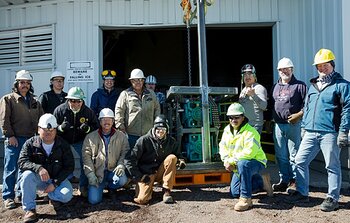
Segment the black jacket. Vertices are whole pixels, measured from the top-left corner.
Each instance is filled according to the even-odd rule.
[[[59,95],[58,95],[52,90],[49,91],[45,92],[44,93],[40,95],[39,100],[42,106],[45,113],[53,113],[55,108],[66,101],[67,92],[63,92]]]
[[[38,174],[40,167],[45,168],[48,172],[55,185],[59,185],[63,181],[74,171],[74,158],[71,149],[70,145],[60,137],[56,135],[55,142],[51,152],[48,157],[46,153],[42,146],[42,139],[38,136],[33,136],[25,142],[21,150],[20,155],[18,160],[18,164],[21,171],[30,170]]]
[[[97,129],[99,125],[97,118],[94,112],[90,108],[83,104],[79,112],[75,115],[69,107],[68,102],[64,102],[66,103],[62,104],[55,109],[53,115],[56,117],[58,125],[62,124],[65,118],[70,123],[71,127],[68,131],[62,132],[58,131],[58,134],[64,139],[71,144],[82,142],[87,134]],[[90,132],[86,133],[80,130],[80,126],[84,123],[90,126]]]
[[[171,154],[175,155],[179,159],[183,159],[181,154],[179,145],[174,138],[169,135],[163,140],[159,140],[153,135],[154,127],[146,134],[138,139],[134,148],[131,148],[127,154],[125,160],[125,165],[131,177],[137,180],[141,179],[144,174],[154,174],[158,169],[161,164],[167,156]]]

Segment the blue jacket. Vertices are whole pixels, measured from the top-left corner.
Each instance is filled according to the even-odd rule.
[[[98,116],[100,111],[104,108],[109,108],[113,111],[114,111],[116,102],[119,96],[120,92],[119,90],[115,89],[114,89],[110,92],[109,92],[103,88],[96,89],[98,90],[94,92],[91,98],[91,103],[90,108],[95,112],[96,116]]]
[[[339,131],[346,132],[350,129],[350,83],[344,79],[340,74],[336,72],[333,76],[330,84],[328,85],[320,91],[319,90],[316,84],[317,77],[310,80],[311,84],[307,96],[305,103],[304,112],[302,123],[302,127],[306,130],[311,131],[316,131],[329,132],[334,133]]]

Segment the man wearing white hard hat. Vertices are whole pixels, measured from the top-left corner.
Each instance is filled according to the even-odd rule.
[[[7,209],[11,209],[16,207],[14,200],[15,196],[15,189],[16,177],[18,170],[17,162],[22,146],[26,140],[35,135],[37,131],[37,124],[39,119],[43,112],[40,102],[36,100],[33,94],[34,90],[32,84],[33,77],[27,70],[21,70],[16,73],[14,85],[11,93],[2,97],[0,101],[0,125],[2,132],[6,138],[4,144],[4,168],[3,179],[2,196],[4,203],[4,207]]]
[[[239,198],[239,200],[234,207],[234,210],[239,211],[243,211],[247,210],[253,206],[252,199],[252,193],[255,191],[266,191],[269,197],[273,195],[269,175],[265,174],[261,176],[260,172],[267,167],[267,159],[260,142],[260,135],[257,130],[248,123],[249,121],[245,114],[245,109],[240,103],[234,103],[229,106],[226,114],[229,120],[229,124],[224,129],[221,140],[219,144],[219,150],[220,156],[226,170],[232,173],[232,178],[230,186],[230,193],[235,198]]]
[[[300,133],[301,129],[301,120],[303,113],[304,102],[306,97],[307,87],[305,83],[297,79],[293,73],[294,66],[292,62],[289,58],[283,57],[278,63],[277,69],[279,73],[279,80],[272,88],[269,104],[270,111],[272,112],[272,118],[274,123],[275,123],[273,131],[274,144],[276,159],[278,164],[280,177],[279,182],[272,185],[274,191],[292,193],[295,189],[296,184],[295,157],[300,145],[301,139]]]
[[[57,208],[63,203],[69,202],[73,196],[73,188],[67,177],[73,173],[74,169],[74,158],[70,146],[67,142],[57,135],[57,122],[55,117],[51,114],[47,113],[40,117],[37,131],[39,135],[32,137],[25,142],[19,156],[18,163],[20,169],[23,172],[19,180],[22,192],[22,207],[26,212],[23,218],[23,222],[31,222],[37,220],[35,198],[38,190],[48,194],[50,200],[50,204]]]
[[[328,176],[328,192],[325,199],[320,206],[320,210],[328,212],[337,210],[339,207],[338,201],[340,198],[340,194],[342,178],[340,155],[341,150],[348,150],[348,135],[350,127],[350,83],[341,76],[341,74],[335,71],[335,56],[331,50],[322,48],[315,55],[313,64],[317,70],[318,75],[310,80],[311,85],[307,94],[302,123],[302,141],[295,158],[297,178],[297,192],[292,195],[289,200],[292,203],[299,203],[309,201],[309,166],[311,162],[321,150],[325,161],[325,166]]]
[[[99,114],[100,128],[88,134],[84,140],[82,156],[83,156],[84,171],[88,179],[89,184],[88,189],[88,201],[92,204],[96,204],[102,201],[103,190],[107,189],[113,200],[116,194],[116,189],[123,187],[128,181],[125,171],[124,160],[126,154],[129,149],[129,144],[126,135],[113,127],[114,121],[114,114],[112,110],[108,108],[103,108]]]
[[[64,86],[64,82],[65,76],[62,72],[58,71],[54,71],[51,75],[50,80],[50,91],[44,92],[44,93],[40,95],[39,100],[42,106],[45,113],[50,113],[52,114],[55,108],[66,101],[66,99],[67,93],[63,91]]]
[[[147,133],[153,126],[153,121],[156,116],[160,114],[160,106],[156,96],[154,92],[147,89],[144,85],[145,77],[143,71],[139,69],[135,69],[131,72],[129,80],[130,80],[132,86],[125,90],[121,92],[116,104],[115,111],[115,126],[120,130],[128,134],[129,143],[131,148],[133,148],[138,138],[143,135]]]

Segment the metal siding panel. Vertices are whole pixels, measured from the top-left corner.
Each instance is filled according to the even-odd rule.
[[[10,16],[10,27],[16,27],[23,26],[25,23],[25,10],[24,10],[21,8],[16,7],[16,8],[11,9]]]
[[[25,9],[24,7],[25,13],[25,17],[26,15],[25,21],[25,25],[40,24],[41,20],[41,6],[34,6],[30,4],[28,4],[28,5]]]
[[[125,24],[125,1],[123,0],[115,0],[117,1],[112,1],[112,7],[114,12],[112,16],[112,20],[114,25],[123,24]]]
[[[10,26],[9,22],[10,24],[10,18],[9,14],[10,10],[4,8],[0,8],[0,29],[3,28],[9,27]]]
[[[207,7],[207,13],[205,18],[206,22],[211,23],[219,23],[220,21],[220,4],[218,2],[214,2],[212,5]]]
[[[147,8],[149,7],[148,13],[149,11],[149,23],[152,24],[159,24],[163,23],[163,0],[150,0],[149,3],[148,7],[144,7]]]
[[[56,22],[57,12],[56,10],[57,6],[56,4],[46,4],[48,5],[44,5],[40,8],[42,8],[41,17],[41,21],[44,23],[54,23]]]
[[[259,20],[271,20],[272,18],[272,4],[271,0],[260,0],[258,3],[259,16]]]
[[[130,0],[130,19],[131,19],[130,23],[135,25],[140,24],[144,24],[144,1],[136,0]]]
[[[258,21],[258,9],[257,11],[258,5],[257,7],[258,0],[240,0],[239,4],[240,14],[240,20],[243,21],[254,21],[254,20]]]

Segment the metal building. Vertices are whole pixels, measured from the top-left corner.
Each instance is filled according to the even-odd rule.
[[[101,84],[100,74],[103,69],[114,68],[119,72],[121,83],[126,82],[130,71],[139,66],[148,73],[157,72],[160,82],[167,85],[178,85],[187,79],[187,52],[186,28],[183,22],[183,12],[179,0],[0,0],[0,96],[10,92],[14,81],[15,72],[23,68],[31,71],[34,77],[33,85],[37,95],[49,89],[49,78],[51,71],[56,69],[68,73],[69,65],[90,66],[93,75],[88,81],[78,82],[66,82],[65,87],[66,92],[71,86],[81,86],[86,93],[88,106],[92,94]],[[350,62],[350,41],[350,1],[346,0],[217,0],[207,8],[206,18],[208,53],[208,74],[212,84],[217,84],[221,86],[234,85],[238,87],[239,83],[236,82],[240,67],[245,63],[250,62],[257,64],[258,76],[266,86],[271,86],[278,78],[276,67],[280,57],[290,57],[295,65],[295,76],[307,83],[311,77],[316,75],[316,71],[312,65],[314,54],[321,48],[331,48],[336,56],[336,70],[350,81]],[[196,55],[196,18],[191,26],[192,55]],[[118,51],[112,51],[114,46],[108,44],[116,40],[120,41]],[[193,76],[197,76],[198,68],[193,64]]]

